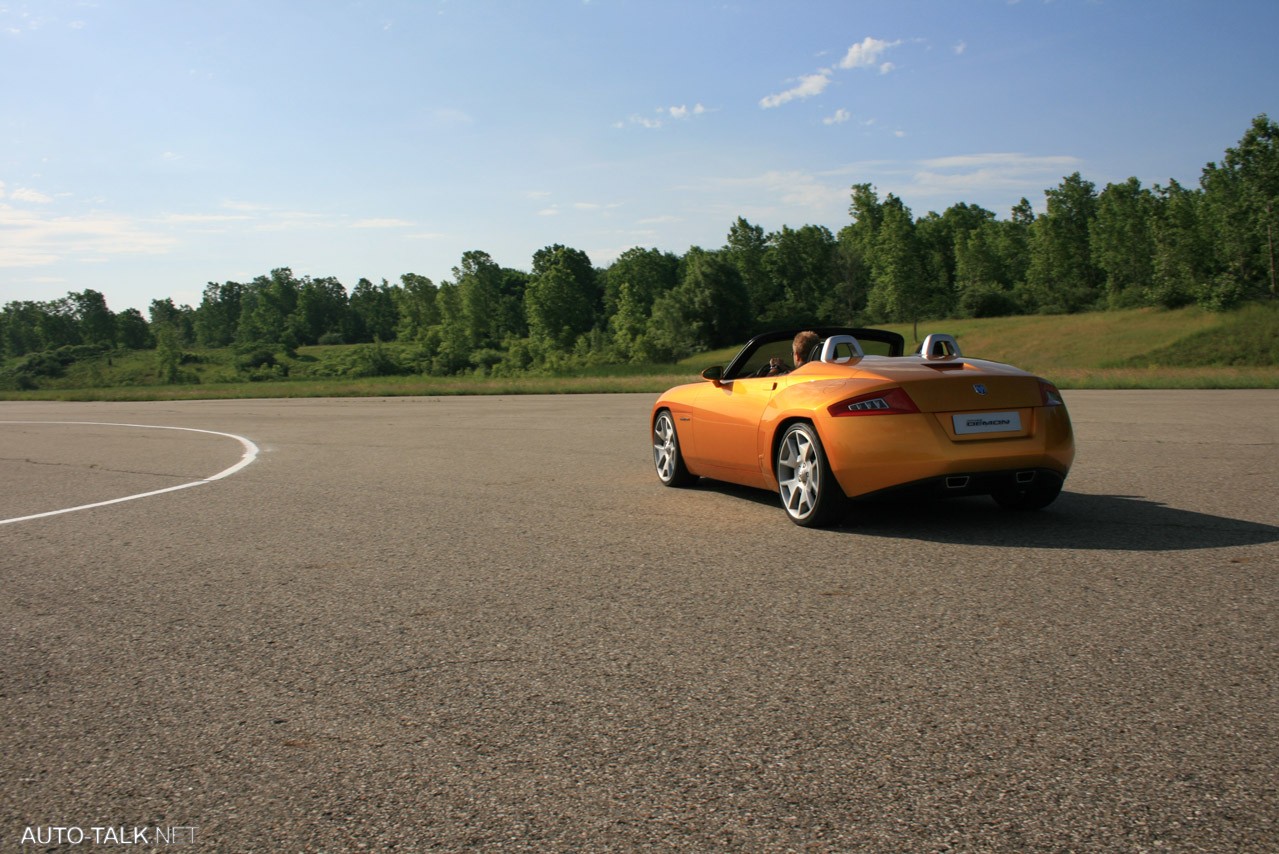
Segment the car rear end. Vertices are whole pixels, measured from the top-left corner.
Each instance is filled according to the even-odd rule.
[[[847,496],[856,497],[898,491],[943,496],[990,494],[1007,506],[1041,507],[1056,497],[1074,459],[1074,442],[1070,419],[1059,391],[1050,382],[1003,364],[961,358],[937,363],[917,356],[858,364],[860,380],[826,406],[816,423],[834,474]]]

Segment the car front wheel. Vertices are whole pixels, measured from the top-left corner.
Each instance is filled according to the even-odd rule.
[[[776,462],[776,473],[782,503],[789,517],[795,524],[806,527],[821,527],[833,523],[844,508],[846,500],[841,488],[834,478],[820,441],[814,429],[806,423],[796,423],[787,428],[778,447]]]
[[[689,472],[685,464],[680,450],[678,438],[670,411],[663,409],[654,421],[653,432],[653,453],[655,468],[660,481],[666,486],[677,487],[689,485],[698,479]]]

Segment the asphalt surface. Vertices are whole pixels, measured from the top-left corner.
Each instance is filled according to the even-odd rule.
[[[652,395],[126,404],[2,403],[0,414],[0,521],[201,481],[238,463],[246,449],[233,438],[196,432],[24,421],[163,425],[240,434],[261,448],[257,460],[234,475],[174,492],[0,526],[0,851],[103,849],[139,827],[149,848],[168,827],[193,828],[194,851],[501,850],[568,851],[1279,851],[1279,632],[1279,392],[1068,392],[1080,453],[1062,498],[1041,514],[1007,514],[984,498],[933,505],[860,506],[834,531],[793,527],[772,495],[705,482],[687,491],[661,488],[652,470],[646,423]],[[63,827],[62,845],[30,842]]]

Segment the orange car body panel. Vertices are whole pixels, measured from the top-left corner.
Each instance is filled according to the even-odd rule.
[[[653,418],[662,408],[671,410],[688,470],[698,475],[764,489],[778,488],[773,466],[778,438],[787,425],[799,419],[811,423],[818,433],[835,476],[846,495],[856,497],[947,474],[1042,468],[1066,475],[1074,459],[1073,433],[1065,405],[1046,405],[1040,378],[1005,364],[965,358],[939,362],[917,357],[867,357],[852,365],[811,362],[779,377],[745,377],[722,383],[707,381],[674,387],[660,397],[653,409]],[[853,397],[899,387],[905,390],[920,412],[834,417],[829,408]],[[959,433],[955,418],[985,413],[1015,414],[1021,428],[998,433]]]

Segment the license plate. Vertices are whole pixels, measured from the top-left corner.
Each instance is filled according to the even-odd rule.
[[[991,433],[1018,432],[1022,431],[1020,413],[1015,411],[1009,412],[993,412],[952,415],[954,430],[957,435],[965,435]]]

